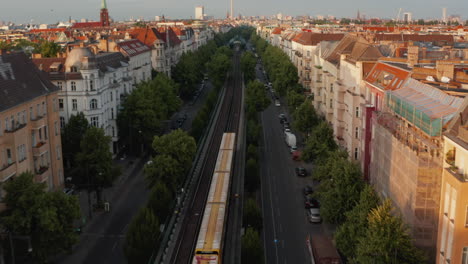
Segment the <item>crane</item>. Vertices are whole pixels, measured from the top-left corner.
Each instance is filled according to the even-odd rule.
[[[396,18],[396,23],[398,23],[400,18],[400,13],[401,15],[402,8],[399,8],[399,10],[398,14]]]

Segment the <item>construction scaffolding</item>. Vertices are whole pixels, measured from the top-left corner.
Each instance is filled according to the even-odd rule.
[[[443,128],[454,115],[463,102],[462,98],[451,96],[433,87],[419,82],[413,79],[409,79],[400,89],[392,91],[388,90],[385,97],[386,106],[390,108],[393,112],[407,120],[410,123],[423,131],[430,136],[440,136]]]

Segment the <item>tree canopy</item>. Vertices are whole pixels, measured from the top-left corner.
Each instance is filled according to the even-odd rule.
[[[54,192],[45,192],[46,187],[45,183],[33,183],[33,173],[25,172],[5,183],[4,188],[7,194],[4,199],[7,209],[2,215],[0,219],[5,228],[15,236],[25,236],[30,238],[32,249],[32,256],[39,262],[44,262],[50,257],[59,253],[67,251],[78,241],[78,235],[75,233],[73,224],[80,216],[80,211],[77,197],[68,195],[60,191]]]
[[[82,150],[80,144],[82,139],[86,132],[89,127],[89,123],[84,114],[81,112],[75,115],[72,114],[68,122],[65,126],[62,131],[62,143],[63,155],[66,167],[74,167],[76,153],[78,153]]]
[[[159,246],[159,242],[160,230],[159,221],[151,209],[144,207],[138,213],[132,220],[130,224],[125,238],[124,251],[128,263],[148,263],[154,249]]]
[[[255,79],[256,73],[255,68],[257,63],[257,59],[255,57],[252,52],[247,51],[243,53],[240,61],[242,72],[243,70],[244,76],[244,80],[247,82],[251,81]]]
[[[414,247],[407,228],[400,217],[392,214],[393,208],[390,201],[386,199],[383,204],[371,210],[368,216],[368,227],[364,235],[358,239],[358,243],[356,247],[356,263],[368,264],[375,263],[390,264],[405,263],[410,264],[425,263],[425,260],[420,250]]]
[[[242,264],[253,264],[264,263],[264,255],[263,250],[262,243],[260,239],[259,232],[252,228],[247,228],[245,233],[242,239],[241,245],[242,253]]]

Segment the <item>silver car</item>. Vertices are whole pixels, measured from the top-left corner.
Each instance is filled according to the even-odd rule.
[[[308,208],[307,214],[309,222],[314,223],[321,223],[322,220],[320,214],[320,209],[318,208],[310,208],[309,210]]]

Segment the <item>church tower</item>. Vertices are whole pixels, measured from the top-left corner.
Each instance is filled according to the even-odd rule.
[[[106,26],[110,26],[108,10],[107,9],[106,0],[102,0],[101,6],[100,17],[101,26],[108,27]]]

